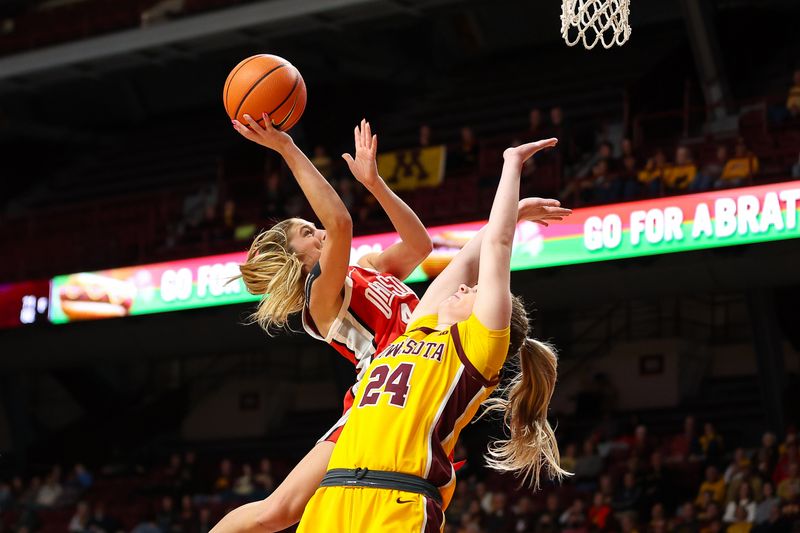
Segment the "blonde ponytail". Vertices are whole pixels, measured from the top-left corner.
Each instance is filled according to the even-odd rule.
[[[489,467],[501,472],[513,472],[535,489],[539,488],[542,469],[552,479],[560,479],[571,474],[560,467],[560,455],[554,432],[547,419],[549,404],[554,391],[557,377],[557,358],[555,350],[551,345],[527,337],[528,321],[522,301],[515,297],[512,315],[512,339],[510,349],[519,356],[519,371],[501,392],[500,396],[488,399],[484,404],[486,408],[484,414],[495,411],[502,412],[509,438],[491,443],[486,458]]]
[[[240,265],[241,276],[250,294],[263,295],[256,310],[250,317],[251,323],[257,323],[266,331],[271,334],[273,329],[286,327],[290,315],[302,310],[305,301],[303,263],[290,247],[288,233],[292,226],[297,222],[293,219],[288,219],[276,224],[270,229],[263,232],[254,239],[245,262]]]

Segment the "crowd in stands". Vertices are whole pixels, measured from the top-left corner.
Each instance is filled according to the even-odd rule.
[[[561,484],[547,483],[540,492],[523,487],[516,478],[494,474],[469,462],[460,472],[456,492],[447,511],[447,533],[646,532],[715,533],[800,532],[800,457],[796,430],[789,430],[782,441],[768,431],[753,448],[738,447],[719,434],[710,422],[699,428],[693,416],[688,416],[682,429],[671,435],[651,435],[646,426],[638,425],[627,431],[616,431],[614,424],[604,424],[574,441],[561,442],[562,467],[575,474]],[[206,533],[225,512],[241,504],[267,497],[281,479],[269,459],[260,459],[255,467],[246,460],[236,464],[229,458],[200,460],[196,453],[173,454],[164,466],[127,468],[107,467],[96,477],[79,464],[65,477],[56,465],[46,476],[16,477],[0,482],[0,531],[23,533],[58,531],[101,533]],[[455,457],[480,457],[480,449],[469,455],[459,444]]]
[[[555,196],[572,207],[746,186],[757,182],[763,165],[744,137],[680,144],[671,148],[660,146],[637,147],[631,138],[622,137],[616,144],[598,132],[595,149],[580,141],[559,105],[545,111],[537,107],[530,109],[527,126],[518,132],[490,139],[480,139],[471,127],[463,126],[453,143],[438,137],[429,124],[421,124],[416,145],[420,148],[443,144],[447,147],[446,180],[463,180],[462,176],[479,175],[478,186],[486,191],[496,183],[497,155],[502,151],[490,150],[492,146],[515,145],[529,139],[556,137],[560,140],[555,150],[541,154],[527,162],[524,171],[525,181],[531,193]],[[182,216],[169,231],[167,245],[171,247],[178,243],[246,241],[269,221],[296,216],[311,216],[299,190],[278,160],[268,154],[261,184],[257,190],[227,185],[225,181],[190,194],[184,201]],[[335,188],[353,216],[357,229],[387,230],[385,218],[373,197],[357,184],[339,158],[330,157],[327,147],[318,144],[309,155],[313,162]],[[772,121],[789,130],[797,142],[796,153],[800,154],[800,70],[797,70],[781,116]],[[784,162],[778,172],[783,177],[800,177],[800,156],[794,164]],[[480,216],[479,206],[475,206],[473,216]]]

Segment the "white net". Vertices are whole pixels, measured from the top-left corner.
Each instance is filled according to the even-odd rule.
[[[582,42],[586,49],[591,49],[600,42],[605,49],[624,44],[630,36],[631,30],[629,23],[630,5],[630,0],[562,0],[562,36],[570,47]]]

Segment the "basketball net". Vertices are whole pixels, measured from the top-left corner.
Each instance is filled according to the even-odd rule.
[[[581,41],[586,49],[591,49],[599,42],[607,49],[615,45],[621,46],[629,39],[631,31],[629,23],[630,5],[630,0],[562,0],[562,35],[566,43],[572,47]]]

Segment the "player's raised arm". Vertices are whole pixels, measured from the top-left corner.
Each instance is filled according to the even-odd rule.
[[[237,121],[233,121],[234,128],[247,139],[274,150],[282,156],[311,206],[314,212],[319,218],[326,231],[325,240],[320,259],[321,273],[313,284],[312,315],[318,310],[324,314],[337,311],[339,306],[339,298],[347,271],[350,256],[352,236],[352,220],[344,204],[335,191],[304,154],[295,144],[289,135],[274,128],[268,115],[264,114],[264,128],[247,115],[250,129]],[[330,309],[324,309],[325,304],[330,302]]]
[[[507,149],[504,153],[504,163],[499,185],[495,197],[480,252],[478,283],[479,288],[473,312],[483,325],[490,329],[503,329],[509,325],[511,313],[510,272],[510,260],[519,207],[519,188],[522,165],[539,150],[557,145],[557,139],[552,138]]]
[[[423,224],[410,207],[389,188],[378,173],[376,157],[378,142],[377,135],[373,135],[369,124],[365,119],[354,130],[355,144],[355,158],[348,153],[342,156],[354,176],[377,200],[399,234],[401,241],[389,247],[381,253],[370,254],[362,258],[358,263],[381,272],[387,272],[402,280],[406,278],[432,251],[432,241]]]
[[[411,317],[412,322],[419,317],[435,313],[440,302],[458,290],[461,284],[471,286],[478,282],[479,262],[482,245],[488,228],[484,226],[478,233],[453,259],[439,276],[431,283]],[[559,200],[530,197],[518,202],[516,212],[516,221],[528,220],[547,227],[550,222],[563,220],[563,218],[570,215],[572,211],[566,208],[561,208]],[[542,145],[537,150],[547,147]]]

